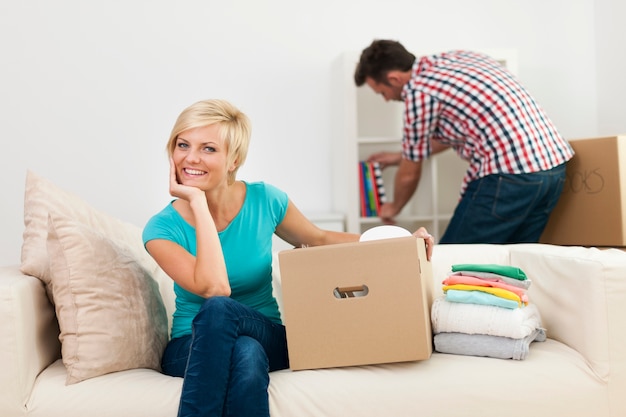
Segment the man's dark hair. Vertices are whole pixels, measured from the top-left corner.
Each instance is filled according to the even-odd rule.
[[[394,70],[407,71],[411,69],[416,58],[413,54],[407,51],[399,42],[390,40],[374,40],[371,45],[364,49],[361,54],[360,60],[355,70],[354,79],[357,86],[361,86],[366,82],[366,78],[371,78],[378,83],[388,84],[386,76],[388,72]]]

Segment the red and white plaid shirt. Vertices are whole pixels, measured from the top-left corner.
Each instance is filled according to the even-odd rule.
[[[566,162],[573,156],[573,150],[561,136],[546,114],[514,76],[495,60],[485,55],[466,51],[455,51],[417,58],[413,67],[411,80],[404,86],[402,94],[405,104],[404,120],[403,157],[416,161],[426,159],[431,153],[431,141],[436,140],[453,148],[461,158],[469,162],[469,168],[463,180],[462,194],[469,182],[494,173],[531,173],[550,169]]]

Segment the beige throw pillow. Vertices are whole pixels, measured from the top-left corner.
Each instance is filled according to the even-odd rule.
[[[24,218],[25,227],[21,255],[21,273],[37,277],[45,283],[50,297],[48,255],[46,245],[46,240],[48,233],[48,213],[57,213],[73,219],[78,223],[89,227],[92,231],[102,234],[133,256],[137,261],[141,265],[154,276],[158,275],[160,268],[144,249],[141,237],[141,229],[133,224],[127,223],[105,213],[97,210],[76,195],[61,189],[51,182],[37,175],[28,170],[25,185]]]
[[[59,323],[63,361],[68,371],[66,383],[71,384],[108,373],[136,368],[147,368],[160,370],[160,360],[168,338],[167,317],[159,292],[158,285],[146,270],[125,247],[120,246],[107,237],[64,216],[50,212],[48,219],[47,252],[49,256],[49,279],[52,285],[52,294]]]

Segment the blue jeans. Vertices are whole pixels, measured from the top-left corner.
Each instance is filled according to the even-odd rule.
[[[162,361],[163,372],[171,376],[184,377],[178,415],[199,417],[210,416],[269,416],[268,388],[270,371],[288,368],[288,359],[285,329],[283,325],[271,321],[264,315],[228,297],[211,297],[204,302],[193,322],[191,335],[172,339],[166,347]]]
[[[501,244],[538,242],[550,215],[560,196],[565,182],[565,163],[550,170],[526,174],[494,174],[470,182],[454,213],[449,225],[439,243],[488,243]]]

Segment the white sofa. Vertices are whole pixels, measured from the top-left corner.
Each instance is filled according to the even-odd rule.
[[[434,353],[430,359],[419,362],[305,371],[284,370],[272,373],[269,392],[272,416],[450,416],[581,416],[625,416],[626,410],[626,253],[616,249],[605,250],[532,244],[528,245],[437,245],[433,259],[433,273],[436,289],[454,263],[495,263],[521,267],[533,281],[528,295],[541,311],[549,340],[532,344],[528,358],[520,361]],[[0,314],[1,332],[0,415],[4,417],[30,416],[61,417],[82,416],[128,416],[171,417],[176,415],[182,379],[166,376],[154,370],[136,369],[104,375],[66,386],[66,370],[61,360],[55,314],[40,279],[20,274],[18,265],[0,268]],[[164,297],[173,297],[172,292],[164,291]]]
[[[441,283],[455,263],[490,263],[515,266],[523,269],[532,281],[528,298],[539,308],[548,337],[546,341],[532,343],[524,361],[435,353],[427,361],[304,371],[284,370],[272,373],[269,393],[272,417],[406,416],[553,417],[626,416],[626,252],[620,250],[528,244],[523,245],[437,245],[432,261],[434,296],[441,295]],[[183,379],[165,376],[156,370],[125,365],[128,369],[85,379],[68,385],[68,369],[61,358],[60,321],[49,298],[59,302],[40,278],[46,268],[60,259],[48,257],[53,223],[56,235],[69,237],[64,257],[69,260],[72,249],[88,243],[97,249],[92,258],[83,259],[84,265],[72,264],[71,273],[88,273],[90,264],[99,264],[111,253],[149,272],[149,281],[158,283],[158,289],[147,295],[162,303],[170,316],[173,308],[172,281],[158,269],[141,244],[140,229],[99,212],[80,199],[29,172],[26,183],[24,240],[21,265],[0,267],[0,417],[83,417],[174,417],[176,413]],[[282,305],[279,268],[274,266],[274,283],[278,302]],[[101,278],[111,282],[115,265],[100,266]],[[130,335],[121,353],[132,348]],[[131,299],[129,311],[143,300]],[[121,248],[120,253],[110,251],[111,247]]]

